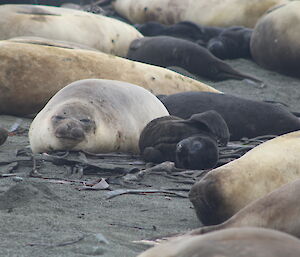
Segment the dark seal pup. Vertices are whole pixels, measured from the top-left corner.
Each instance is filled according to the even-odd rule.
[[[126,58],[133,60],[164,67],[177,66],[183,68],[193,74],[217,81],[229,79],[234,79],[241,80],[246,79],[251,80],[257,83],[262,83],[262,81],[248,75],[240,73],[227,64],[210,53],[207,49],[187,40],[165,36],[159,36],[155,37],[147,37],[135,40],[131,44]]]
[[[155,119],[150,122],[143,130],[140,136],[139,143],[140,152],[146,161],[158,163],[165,161],[173,161],[177,167],[191,169],[206,169],[213,168],[216,164],[218,160],[218,150],[217,141],[222,145],[226,145],[229,139],[229,134],[227,126],[222,117],[216,111],[209,111],[204,113],[191,115],[193,116],[187,120],[184,120],[174,116],[168,116]]]
[[[216,37],[225,29],[220,27],[201,26],[189,21],[185,21],[179,22],[175,24],[169,25],[165,25],[155,21],[151,21],[143,24],[136,24],[134,25],[143,35],[148,37],[155,36],[170,36],[185,39],[190,41],[195,42],[203,46],[206,46],[207,42],[212,38]]]
[[[279,105],[258,101],[251,100],[227,94],[222,94],[199,92],[185,92],[161,97],[161,100],[168,110],[170,114],[187,120],[191,115],[211,110],[217,111],[224,119],[229,129],[230,135],[230,140],[238,140],[244,137],[252,138],[263,135],[279,135],[300,129],[300,120],[294,115]]]
[[[249,58],[251,58],[250,47],[250,41],[253,30],[248,28],[236,26],[235,27],[231,27],[223,30],[220,34],[215,37],[211,38],[207,44],[207,48],[212,54],[221,59]]]

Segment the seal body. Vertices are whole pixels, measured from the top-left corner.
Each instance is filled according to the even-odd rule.
[[[281,106],[260,101],[255,101],[227,94],[220,94],[201,92],[184,92],[162,97],[161,100],[168,110],[170,114],[187,120],[191,115],[211,110],[217,111],[224,119],[229,129],[230,135],[230,140],[238,140],[244,137],[252,138],[263,135],[279,135],[300,129],[300,122],[298,118]]]
[[[142,36],[135,28],[125,23],[115,19],[82,11],[48,6],[30,5],[2,5],[0,8],[0,40],[7,39],[14,37],[25,36],[43,37],[50,39],[73,42],[97,49],[103,52],[120,56],[126,56],[131,41]]]
[[[129,20],[133,23],[144,23],[148,21],[157,21],[164,24],[173,24],[182,21],[192,21],[199,25],[216,26],[228,27],[229,26],[238,26],[253,27],[259,18],[270,8],[286,2],[285,0],[252,0],[251,2],[247,1],[233,0],[210,0],[209,2],[205,0],[142,0],[117,0],[113,2],[113,6],[118,13]]]
[[[168,115],[168,112],[156,97],[146,90],[138,86],[123,82],[117,81],[107,80],[87,79],[74,82],[64,88],[57,93],[38,114],[31,124],[29,135],[30,145],[33,152],[46,152],[54,150],[83,150],[95,153],[119,151],[126,152],[138,153],[138,140],[141,132],[148,122],[158,117]]]
[[[127,82],[141,86],[156,94],[168,94],[183,91],[213,90],[211,91],[220,92],[213,88],[195,80],[187,78],[169,70],[161,68],[127,60],[123,58],[109,55],[99,52],[75,49],[69,49],[58,47],[43,46],[34,44],[17,43],[6,41],[0,41],[0,56],[2,61],[0,63],[0,113],[18,115],[31,114],[39,111],[56,92],[73,81],[90,78],[109,79],[113,79]]]
[[[196,213],[199,219],[203,224],[208,225],[217,224],[225,221],[251,202],[260,198],[283,185],[296,180],[300,178],[300,131],[296,131],[278,137],[268,141],[254,148],[238,159],[226,164],[211,171],[207,174],[199,181],[192,186],[189,197],[195,208]]]
[[[180,168],[195,169],[206,169],[214,167],[218,160],[218,150],[217,141],[222,145],[226,145],[229,139],[229,133],[226,123],[220,115],[214,111],[207,111],[209,112],[193,115],[189,120],[184,120],[174,116],[161,117],[153,120],[143,129],[139,141],[139,146],[141,154],[146,161],[154,162],[158,163],[166,161],[171,161],[175,162],[176,166]]]
[[[300,53],[299,38],[298,32],[300,28],[300,5],[299,1],[294,1],[277,8],[275,8],[262,17],[256,25],[251,40],[251,53],[255,62],[264,67],[287,75],[294,76],[299,78]]]
[[[300,241],[296,238],[285,233],[269,229],[255,228],[231,228],[203,235],[182,237],[159,245],[149,249],[137,256],[140,257],[154,257],[158,256],[163,257],[215,257],[219,256],[230,257],[280,257],[284,256],[293,257],[300,255]]]
[[[250,41],[253,30],[245,27],[234,26],[223,30],[220,34],[215,37],[211,38],[208,42],[206,47],[212,54],[221,59],[249,58],[251,58],[250,47]]]
[[[295,181],[284,185],[259,199],[252,202],[243,208],[233,216],[222,224],[211,226],[202,227],[198,229],[194,230],[188,233],[194,235],[201,234],[213,231],[237,227],[263,227],[278,230],[290,234],[299,238],[300,236],[300,222],[298,218],[300,215],[300,207],[299,203],[300,195],[300,178]]]
[[[248,75],[239,72],[235,70],[229,65],[213,55],[205,48],[195,43],[182,39],[166,36],[155,36],[157,37],[152,37],[137,39],[131,43],[127,56],[131,60],[157,65],[162,67],[177,66],[183,68],[189,72],[196,75],[205,77],[215,81],[229,79],[235,79],[239,80],[248,79],[252,80],[256,82],[262,82],[257,79]]]

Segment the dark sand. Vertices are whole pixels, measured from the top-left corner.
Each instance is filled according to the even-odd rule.
[[[201,225],[197,219],[188,198],[170,197],[160,194],[134,195],[122,195],[109,200],[106,199],[107,190],[95,191],[77,191],[78,183],[65,184],[57,184],[41,178],[29,178],[28,175],[33,166],[30,161],[21,162],[12,173],[17,173],[23,180],[12,178],[0,178],[0,224],[1,228],[0,237],[1,256],[120,256],[124,257],[135,256],[148,247],[131,242],[133,241],[195,228]],[[261,79],[266,83],[266,87],[262,88],[244,81],[235,81],[231,80],[215,83],[204,81],[224,92],[242,96],[253,99],[270,100],[282,102],[288,104],[293,111],[300,111],[300,85],[299,80],[262,69],[252,62],[245,60],[235,60],[229,62],[232,66],[241,71],[246,72]],[[0,146],[0,162],[3,164],[3,160],[14,159],[16,150],[21,149],[29,145],[26,131],[23,135],[10,136],[4,145]],[[91,176],[80,177],[80,173],[72,173],[64,166],[58,166],[48,162],[43,162],[39,171],[44,177],[57,177],[62,178],[88,180]],[[138,185],[137,188],[145,188],[150,185],[154,188],[190,188],[189,184],[176,183],[171,179],[160,175],[154,174],[146,176],[141,182],[145,185]],[[0,126],[8,128],[16,121],[16,117],[1,115],[0,120]],[[31,119],[23,119],[22,127],[28,129]],[[8,173],[9,167],[1,164],[0,173]],[[111,184],[112,189],[125,188],[125,186]],[[188,194],[182,191],[176,193]]]

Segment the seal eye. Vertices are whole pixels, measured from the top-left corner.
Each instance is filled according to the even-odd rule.
[[[86,123],[90,123],[92,121],[90,119],[86,118],[84,119],[80,119],[80,122]]]
[[[55,120],[64,120],[65,118],[65,117],[58,115],[54,115],[53,118]]]

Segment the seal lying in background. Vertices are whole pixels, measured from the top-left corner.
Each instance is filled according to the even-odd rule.
[[[136,24],[134,25],[143,35],[148,37],[155,36],[170,36],[185,39],[194,42],[203,46],[206,46],[207,42],[212,38],[216,37],[225,29],[220,27],[216,27],[204,26],[198,25],[192,22],[186,21],[179,22],[175,24],[169,25],[165,25],[155,21],[151,21],[143,24]]]
[[[229,140],[229,134],[227,126],[222,117],[216,111],[209,111],[201,114],[194,114],[189,120],[184,120],[174,116],[163,117],[152,120],[143,130],[140,136],[139,142],[139,146],[142,157],[147,161],[150,162],[160,163],[166,161],[174,161],[177,168],[198,169],[207,169],[212,168],[217,164],[218,158],[218,150],[217,141],[219,141],[222,146],[226,145]]]
[[[257,228],[232,228],[214,232],[204,235],[179,237],[181,238],[161,244],[143,252],[137,257],[219,257],[281,257],[285,256],[292,257],[300,256],[300,240],[294,237],[284,233],[269,229]]]
[[[125,23],[118,20],[103,16],[76,10],[48,6],[30,5],[2,5],[0,8],[0,39],[7,39],[20,36],[34,36],[57,40],[68,41],[88,46],[88,47],[95,48],[103,52],[120,56],[126,56],[131,41],[142,36],[135,28]]]
[[[99,52],[75,49],[69,49],[58,47],[43,46],[34,44],[17,43],[6,41],[0,41],[0,54],[1,58],[0,67],[0,114],[7,114],[18,115],[31,114],[40,111],[50,98],[59,90],[70,83],[77,80],[91,78],[114,79],[127,82],[141,86],[156,94],[168,94],[182,91],[201,90],[205,90],[218,91],[202,83],[162,68],[131,61],[118,57]]]
[[[74,82],[57,92],[38,115],[34,119],[30,127],[29,138],[31,148],[34,153],[45,152],[56,150],[83,150],[94,153],[111,152],[115,151],[137,153],[139,152],[138,145],[139,136],[143,128],[152,120],[158,117],[168,115],[167,111],[160,101],[156,97],[146,90],[138,86],[120,81],[92,79],[87,79]]]
[[[135,27],[145,36],[160,36],[162,35],[175,37],[185,39],[196,43],[208,49],[212,54],[221,59],[247,58],[251,58],[250,49],[250,39],[253,30],[248,28],[235,26],[227,28],[205,26],[201,26],[191,22],[185,21],[170,25],[166,25],[151,21],[144,24],[136,24]]]
[[[253,77],[239,72],[235,70],[229,65],[211,54],[207,49],[197,44],[190,41],[172,37],[164,36],[158,36],[154,37],[147,37],[134,40],[131,44],[126,58],[133,60],[165,67],[174,66],[178,66],[183,68],[189,72],[196,75],[205,77],[215,81],[229,79],[235,79],[240,80],[247,79],[261,83],[263,82]]]
[[[190,191],[189,197],[195,208],[196,213],[199,219],[203,224],[208,225],[218,224],[228,219],[248,204],[262,197],[283,185],[296,180],[300,178],[300,131],[289,133],[268,141],[254,148],[241,157],[222,166],[212,170],[204,176],[201,180],[194,184]]]
[[[300,199],[300,179],[297,179],[296,181],[286,184],[257,200],[252,202],[246,206],[229,219],[223,223],[218,225],[202,227],[188,232],[188,234],[197,235],[219,230],[237,227],[263,227],[278,230],[290,234],[299,238],[300,236],[300,207],[299,203]]]
[[[254,29],[254,30],[250,45],[251,49],[251,53],[255,62],[264,67],[284,74],[300,78],[299,68],[300,64],[300,56],[299,35],[300,25],[299,21],[300,17],[300,1],[290,1],[290,2],[277,8],[271,10],[259,20]]]
[[[182,21],[191,21],[201,25],[226,27],[233,26],[237,26],[254,27],[258,19],[270,8],[288,1],[284,0],[256,0],[248,1],[226,0],[184,0],[138,0],[116,0],[112,3],[115,10],[122,16],[134,23],[144,23],[150,21],[157,21],[164,24],[173,24]]]
[[[236,27],[231,27],[223,30],[220,34],[215,37],[210,39],[206,46],[207,48],[212,54],[221,59],[249,58],[251,58],[250,47],[250,41],[253,30],[248,28],[234,26]]]
[[[294,115],[279,105],[260,101],[255,101],[227,94],[220,94],[201,92],[183,92],[181,93],[159,97],[168,110],[170,114],[187,120],[191,115],[211,110],[217,111],[224,119],[228,127],[230,134],[230,140],[238,140],[243,137],[252,138],[263,135],[279,135],[300,129],[300,120]]]

